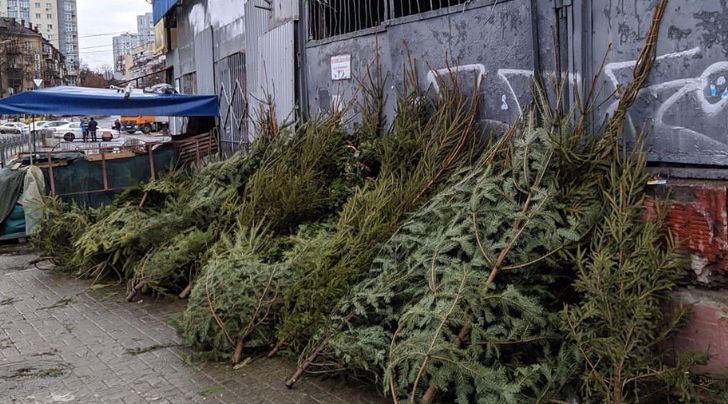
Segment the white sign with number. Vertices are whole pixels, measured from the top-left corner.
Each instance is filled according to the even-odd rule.
[[[339,55],[331,57],[331,72],[332,80],[336,81],[341,80],[346,80],[351,79],[351,57],[350,53],[345,55]]]

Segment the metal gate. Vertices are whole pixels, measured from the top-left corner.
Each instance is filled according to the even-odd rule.
[[[217,62],[215,66],[216,72],[218,94],[220,102],[220,110],[219,133],[222,157],[226,159],[241,148],[246,148],[250,141],[247,128],[248,104],[246,97],[245,60],[245,53],[235,53]]]

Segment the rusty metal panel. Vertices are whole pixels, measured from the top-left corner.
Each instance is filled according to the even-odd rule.
[[[259,38],[259,61],[258,82],[262,85],[263,95],[268,94],[273,97],[277,117],[280,122],[295,120],[295,35],[295,23],[291,21],[268,32]]]

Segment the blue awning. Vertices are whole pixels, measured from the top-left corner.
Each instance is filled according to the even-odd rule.
[[[111,89],[101,89],[78,87],[52,87],[33,91],[28,91],[0,100],[0,114],[13,115],[29,114],[46,115],[76,115],[87,116],[91,115],[106,116],[111,115],[134,116],[167,116],[180,117],[203,116],[217,116],[219,112],[217,95],[191,95],[146,93],[141,90],[133,90],[128,98],[121,92]]]
[[[154,0],[153,5],[153,19],[155,25],[166,15],[168,11],[178,3],[178,0]]]

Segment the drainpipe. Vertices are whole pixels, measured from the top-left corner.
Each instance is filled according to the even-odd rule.
[[[540,43],[540,39],[537,0],[530,0],[531,31],[532,37],[533,67],[535,84],[538,90],[546,91],[542,75],[542,67],[540,51],[541,50]],[[539,111],[538,107],[535,111]]]
[[[216,69],[215,44],[215,40],[214,27],[210,25],[211,39],[212,70],[213,84],[213,90],[217,96],[218,100],[218,114],[215,118],[216,125],[217,129],[217,140],[216,138],[218,153],[218,157],[222,157],[222,146],[220,126],[220,119],[219,115],[220,105],[220,101],[218,91]]]
[[[561,79],[565,67],[567,70],[567,76],[564,85],[563,91],[565,96],[562,97],[562,105],[559,106],[562,114],[570,109],[571,84],[568,78],[568,69],[569,71],[568,60],[569,41],[568,34],[568,7],[572,7],[572,0],[554,0],[555,21],[556,23],[555,32],[556,62],[556,68],[557,76]]]
[[[308,79],[306,57],[306,45],[308,37],[308,15],[306,7],[306,0],[299,0],[299,20],[297,26],[297,39],[295,42],[297,58],[296,63],[298,67],[294,70],[299,72],[298,79],[298,86],[301,119],[307,120],[309,116],[309,102],[307,89]]]

